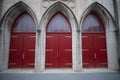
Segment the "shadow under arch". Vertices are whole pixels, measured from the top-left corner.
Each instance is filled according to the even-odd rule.
[[[21,1],[19,2],[18,2],[9,8],[2,18],[0,25],[2,26],[0,26],[1,32],[0,37],[2,42],[0,43],[1,49],[1,54],[2,52],[1,56],[3,56],[1,60],[2,60],[2,66],[0,68],[1,70],[5,70],[8,69],[9,54],[10,39],[11,33],[11,29],[15,19],[17,18],[15,17],[17,17],[21,14],[25,12],[27,12],[33,19],[35,23],[36,27],[36,29],[38,25],[36,16],[35,15],[33,11],[28,5]]]
[[[75,60],[76,56],[75,56],[77,53],[76,48],[78,47],[74,44],[77,42],[77,31],[78,27],[77,20],[74,14],[70,8],[63,3],[59,1],[53,4],[47,9],[43,15],[39,25],[39,31],[41,31],[39,36],[41,40],[38,41],[38,45],[40,43],[39,47],[40,45],[40,51],[37,52],[42,52],[37,54],[42,54],[42,55],[38,57],[41,58],[36,61],[40,60],[41,63],[36,66],[41,66],[41,71],[44,71],[45,69],[45,57],[46,51],[45,53],[46,47],[46,31],[47,25],[52,16],[56,14],[58,12],[62,13],[68,20],[70,24],[72,32],[72,53],[75,53],[73,54],[72,55],[72,59],[74,61],[72,61],[74,65],[75,63],[74,59],[75,61],[76,59]],[[73,65],[72,66],[73,70],[75,70],[75,66]]]
[[[105,29],[106,39],[107,52],[108,64],[108,68],[111,69],[117,70],[119,66],[118,65],[118,55],[117,57],[118,53],[118,44],[117,40],[116,31],[118,29],[113,18],[111,14],[104,6],[97,2],[92,3],[83,13],[80,21],[79,28],[81,32],[82,30],[81,31],[82,27],[82,23],[83,23],[85,18],[87,18],[85,17],[91,13],[91,12],[96,14],[102,21]],[[82,44],[82,39],[80,43]],[[81,34],[82,36],[82,31]]]

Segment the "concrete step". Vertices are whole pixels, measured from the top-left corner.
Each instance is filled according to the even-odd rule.
[[[33,69],[8,69],[8,70],[1,72],[0,73],[0,80],[120,80],[120,73],[119,71],[115,71],[107,69],[84,69],[80,71],[82,72],[74,72],[73,70],[69,69],[47,69],[43,72],[36,73]]]
[[[120,80],[120,72],[97,72],[95,73],[0,73],[0,80]]]
[[[83,69],[80,71],[79,72],[75,72],[71,69],[46,69],[42,72],[41,73],[90,73],[103,72],[118,72],[116,71],[105,68],[98,68],[96,69]],[[9,69],[7,70],[0,72],[2,73],[36,73],[34,69]],[[39,71],[36,72],[40,73]]]

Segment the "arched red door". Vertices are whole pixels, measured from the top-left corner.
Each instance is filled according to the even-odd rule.
[[[51,19],[48,24],[47,30],[46,41],[46,60],[45,67],[48,68],[71,68],[72,66],[72,43],[71,30],[70,25],[68,21],[63,14],[59,13],[58,13],[54,15]]]
[[[35,38],[36,38],[35,34],[36,36],[35,32],[36,30],[34,22],[32,18],[29,14],[25,13],[24,13],[20,15],[15,21],[13,25],[11,36],[10,46],[9,61],[9,68],[33,68],[34,66],[35,48]]]
[[[85,19],[83,23],[82,30],[82,52],[83,66],[84,68],[101,67],[107,67],[107,56],[106,43],[106,39],[104,27],[101,21],[95,14],[92,13],[88,15]]]

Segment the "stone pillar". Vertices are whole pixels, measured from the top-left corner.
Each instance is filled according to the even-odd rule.
[[[36,37],[36,47],[35,60],[35,72],[41,72],[41,50],[40,46],[41,44],[40,43],[41,39],[40,41],[41,37],[41,30],[37,30]]]
[[[108,68],[110,69],[117,70],[119,66],[118,63],[118,49],[117,51],[118,47],[117,40],[115,39],[117,39],[114,31],[110,31],[106,33],[107,46],[107,50],[108,64]]]
[[[4,70],[3,69],[3,41],[2,34],[2,30],[0,30],[0,71]]]
[[[77,72],[83,71],[82,70],[82,49],[81,45],[82,47],[81,40],[81,35],[80,30],[77,30],[76,37],[76,67],[74,71]]]

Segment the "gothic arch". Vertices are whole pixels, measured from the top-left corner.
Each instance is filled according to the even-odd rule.
[[[41,19],[38,32],[39,32],[42,34],[38,36],[41,37],[41,41],[40,39],[39,42],[41,47],[40,48],[41,56],[39,57],[41,57],[40,61],[41,59],[40,63],[41,61],[41,71],[44,71],[45,67],[45,51],[46,45],[45,47],[46,41],[46,37],[45,39],[46,35],[46,30],[47,24],[53,15],[57,13],[58,12],[62,13],[67,19],[68,17],[68,20],[70,23],[72,31],[72,53],[73,53],[75,54],[72,54],[73,61],[73,65],[75,64],[75,61],[74,61],[76,57],[75,55],[77,54],[76,48],[78,47],[75,45],[75,42],[78,42],[76,40],[77,36],[77,32],[76,32],[78,25],[77,26],[77,21],[71,9],[63,3],[59,1],[55,3],[48,8],[43,15],[42,19]],[[75,70],[75,66],[74,66],[72,66],[74,70]],[[38,65],[39,67],[40,65],[40,64]]]
[[[70,21],[71,25],[74,25],[75,26],[75,29],[74,29],[74,27],[71,29],[74,30],[75,30],[76,28],[77,30],[78,23],[77,25],[77,20],[74,14],[70,8],[63,3],[59,1],[53,4],[47,9],[43,15],[42,19],[41,19],[39,28],[41,31],[43,27],[45,23],[46,26],[45,22],[46,24],[49,20],[55,13],[60,12],[65,15],[68,19]],[[46,28],[45,26],[44,28]],[[41,27],[41,25],[42,25],[42,26]]]
[[[93,12],[100,17],[104,24],[104,25],[108,25],[106,24],[112,22],[112,24],[115,26],[113,27],[114,26],[109,26],[110,28],[111,29],[115,31],[117,30],[117,28],[114,20],[111,14],[110,13],[104,6],[97,2],[92,3],[84,12],[83,11],[82,17],[80,21],[80,25],[79,25],[81,31],[81,27],[80,26],[81,26],[83,22],[85,17],[90,13]],[[106,27],[107,29],[107,26]]]
[[[81,20],[79,26],[80,31],[81,31],[82,25],[83,22],[87,15],[88,15],[92,12],[96,14],[102,21],[104,25],[105,29],[106,39],[107,50],[108,64],[108,68],[113,69],[118,69],[118,59],[117,55],[118,53],[117,49],[118,47],[117,43],[116,32],[114,32],[118,29],[117,28],[115,24],[114,20],[111,14],[110,13],[104,6],[97,2],[95,2],[92,4],[83,12]],[[79,42],[82,43],[82,42],[83,41]]]
[[[2,21],[1,24],[1,30],[3,30],[6,26],[5,27],[6,23],[7,21],[8,23],[7,19],[8,20],[12,21],[10,22],[14,21],[14,20],[16,17],[17,16],[24,12],[26,12],[32,16],[33,20],[34,20],[36,25],[39,25],[37,23],[37,19],[33,11],[28,5],[21,1],[17,3],[10,7],[6,12],[3,17],[1,21]],[[10,19],[8,19],[8,18],[9,18]],[[11,20],[11,18],[12,18],[12,19]]]
[[[1,24],[1,28],[0,26],[1,31],[0,38],[2,39],[1,48],[2,51],[0,52],[2,53],[1,56],[4,56],[2,60],[2,64],[3,64],[1,68],[3,70],[8,68],[8,64],[9,50],[10,42],[11,30],[13,23],[16,18],[16,17],[25,12],[27,12],[30,16],[31,14],[31,18],[32,17],[34,21],[36,26],[37,26],[37,20],[35,15],[31,8],[26,4],[23,2],[21,1],[17,3],[10,7],[4,15],[1,21],[2,21]]]

